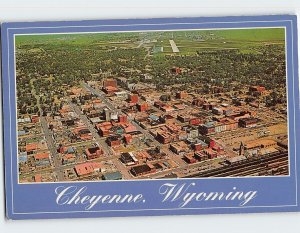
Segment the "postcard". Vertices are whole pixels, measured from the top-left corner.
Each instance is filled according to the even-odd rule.
[[[290,15],[260,16],[191,18],[134,19],[87,21],[2,23],[2,72],[6,201],[7,219],[72,218],[123,216],[178,215],[299,211],[299,150],[297,146],[300,131],[297,29],[297,17]]]

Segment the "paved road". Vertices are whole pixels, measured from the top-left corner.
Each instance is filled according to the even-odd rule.
[[[201,168],[204,164],[208,166],[209,170],[213,168],[219,167],[218,162],[224,158],[218,158],[215,160],[210,160],[205,163],[200,162],[195,164],[186,164],[181,158],[181,157],[166,149],[161,149],[161,151],[167,154],[169,158],[178,164],[177,168],[165,170],[158,173],[144,176],[148,178],[156,178],[161,177],[170,173],[175,172],[182,175],[189,170],[196,172],[197,168]],[[122,113],[119,109],[115,108],[113,104],[106,98],[104,93],[102,93],[85,84],[84,86],[94,94],[101,98],[102,101],[112,110],[117,112]],[[127,119],[140,131],[145,135],[145,137],[152,140],[155,146],[161,147],[162,145],[146,130],[139,125],[132,119]],[[239,134],[245,134],[242,130],[239,129],[233,132],[231,131],[220,133],[218,136],[222,138]],[[248,133],[255,133],[260,130],[266,127],[265,125],[262,125],[252,129],[248,129]],[[124,174],[128,174],[128,173],[122,164],[122,168],[117,166],[118,169],[122,169]],[[143,177],[138,177],[141,178]]]
[[[57,175],[58,181],[65,181],[63,171],[61,167],[62,165],[61,160],[56,150],[55,141],[53,140],[52,133],[49,129],[48,126],[48,124],[44,116],[42,116],[41,118],[40,116],[41,125],[43,129],[47,143],[51,156],[53,162],[54,170],[55,170]]]
[[[78,115],[80,118],[85,124],[89,129],[93,135],[95,139],[103,149],[106,154],[110,156],[107,158],[102,159],[105,160],[111,159],[113,163],[119,172],[120,171],[122,174],[124,179],[128,180],[133,178],[128,172],[127,168],[123,165],[119,159],[119,155],[118,157],[113,150],[107,145],[103,138],[100,137],[97,131],[92,124],[85,115],[83,115],[77,105],[76,105],[70,101],[69,100],[69,104]]]
[[[56,170],[56,173],[58,181],[62,181],[64,180],[64,176],[63,172],[60,167],[62,166],[61,161],[57,153],[55,143],[52,136],[52,132],[49,130],[47,121],[43,114],[41,107],[40,100],[39,96],[37,95],[34,86],[33,82],[34,84],[35,79],[32,79],[30,80],[31,92],[36,99],[38,108],[39,109],[41,126],[46,139],[47,144],[51,155],[51,159],[55,170]],[[40,174],[41,172],[40,170],[39,172],[35,172],[35,174]],[[48,171],[52,171],[52,169],[49,169],[50,170]],[[46,170],[44,171],[48,170],[48,169],[44,169]]]
[[[104,92],[97,90],[96,90],[87,84],[86,83],[82,83],[84,87],[88,90],[93,94],[100,98],[104,103],[110,110],[115,111],[121,112],[120,110],[116,109],[114,105],[108,100],[107,99]]]
[[[95,89],[85,83],[83,83],[84,87],[90,91],[92,93],[100,98],[110,109],[119,113],[119,114],[123,114],[120,110],[115,107],[105,96],[105,94],[101,91]],[[143,128],[131,118],[128,118],[128,121],[135,126],[137,130],[141,131],[145,137],[153,141],[154,145],[161,148],[162,145],[150,134],[148,130],[146,130]],[[186,164],[181,158],[181,157],[168,150],[164,149],[161,149],[161,152],[163,152],[166,154],[175,162],[180,166],[185,166]]]
[[[123,177],[123,179],[128,180],[132,180],[133,178],[133,176],[129,174],[129,172],[127,168],[121,163],[118,157],[117,157],[112,160],[112,161],[116,167],[118,171],[122,173]]]
[[[101,146],[106,154],[110,156],[114,155],[114,153],[110,147],[105,143],[104,139],[100,137],[96,129],[95,128],[85,115],[83,115],[81,111],[77,105],[73,103],[69,100],[68,99],[68,104],[71,106],[74,111],[79,117],[81,120],[88,128],[99,145],[100,146]]]

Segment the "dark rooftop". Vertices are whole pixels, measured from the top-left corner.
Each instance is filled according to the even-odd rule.
[[[88,148],[88,151],[92,154],[97,152],[95,151],[97,151],[101,148],[97,147],[92,147],[94,148]]]
[[[148,165],[144,164],[145,165],[139,165],[131,168],[132,172],[137,175],[147,172],[150,172],[151,170],[151,169]]]
[[[106,180],[120,180],[122,179],[122,175],[119,171],[115,171],[117,172],[114,172],[103,174],[103,179]]]

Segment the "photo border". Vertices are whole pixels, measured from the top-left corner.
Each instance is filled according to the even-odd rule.
[[[228,213],[251,212],[288,211],[299,211],[298,197],[299,189],[298,185],[297,158],[297,152],[296,143],[299,132],[299,97],[298,65],[297,48],[297,20],[296,16],[290,16],[285,16],[221,17],[201,18],[147,19],[123,20],[77,21],[69,22],[42,22],[20,23],[8,23],[2,24],[2,49],[3,57],[2,61],[3,75],[2,85],[3,93],[4,139],[5,163],[6,199],[7,217],[12,219],[43,218],[82,217],[111,216],[131,216],[140,215],[141,210],[143,215],[158,215]],[[290,165],[289,177],[275,177],[277,179],[291,179],[294,174],[294,185],[295,191],[288,203],[284,205],[264,205],[239,207],[231,206],[213,206],[207,207],[175,208],[162,208],[112,209],[93,211],[80,211],[78,210],[66,211],[62,208],[58,211],[30,211],[27,206],[28,213],[20,211],[14,211],[23,203],[16,202],[16,198],[22,196],[22,188],[19,186],[27,186],[31,184],[16,184],[16,174],[12,173],[16,168],[12,161],[14,160],[13,154],[16,147],[16,143],[13,139],[16,135],[14,113],[16,104],[14,101],[16,97],[11,85],[11,81],[15,82],[15,77],[12,73],[14,70],[14,60],[10,55],[14,52],[14,48],[11,43],[14,36],[19,31],[31,32],[36,30],[41,31],[48,29],[57,31],[61,30],[62,34],[66,34],[68,30],[72,30],[80,28],[88,33],[91,28],[96,28],[96,30],[107,28],[111,30],[110,32],[123,32],[120,29],[131,27],[170,27],[182,27],[182,30],[190,30],[186,27],[193,26],[200,30],[208,27],[212,30],[222,29],[227,26],[233,25],[240,29],[242,23],[244,28],[257,27],[267,24],[275,25],[272,27],[286,27],[286,61],[287,82],[292,83],[292,99],[287,96],[288,100],[289,124],[289,159],[294,158],[295,161],[289,161]],[[211,183],[214,181],[210,178],[188,178],[175,180],[173,179],[167,181],[174,183],[180,183],[192,181],[196,183],[199,179],[204,183]],[[167,180],[153,180],[118,181],[117,183],[126,183],[164,182]],[[245,182],[256,178],[239,177],[235,178],[213,178],[218,180],[222,179],[234,181],[243,178]],[[50,184],[36,184],[35,187],[59,185],[61,182]],[[70,185],[79,185],[85,184],[88,182],[70,182]],[[260,177],[260,180],[269,179],[273,177]],[[295,151],[291,154],[290,147],[294,147]],[[106,184],[115,182],[105,182]],[[76,33],[82,33],[81,30]]]

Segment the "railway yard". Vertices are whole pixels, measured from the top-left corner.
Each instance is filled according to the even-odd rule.
[[[289,175],[288,169],[289,165],[288,158],[288,153],[278,153],[276,154],[270,154],[262,158],[254,158],[241,160],[233,163],[228,162],[228,164],[219,168],[209,170],[204,172],[200,172],[191,176],[187,176],[186,178],[209,177],[233,177],[256,176],[280,175]]]

